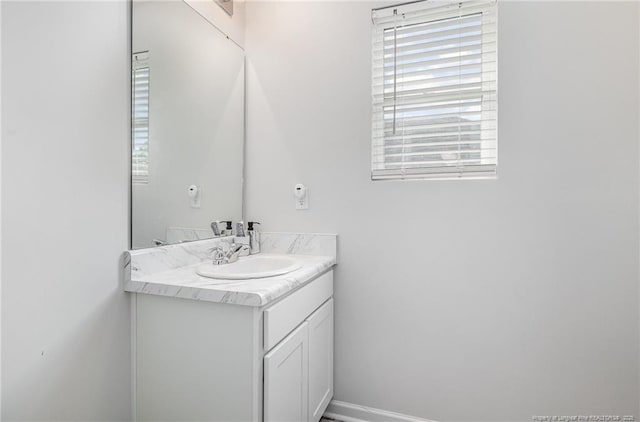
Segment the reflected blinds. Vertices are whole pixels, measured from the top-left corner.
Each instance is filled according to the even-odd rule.
[[[132,145],[132,181],[135,183],[148,183],[149,173],[149,94],[150,78],[149,55],[148,51],[133,54],[132,63]]]
[[[373,11],[372,70],[372,93],[373,107],[372,130],[372,179],[388,179],[482,177],[495,175],[497,163],[497,21],[495,0],[481,0],[458,3],[436,3],[424,1]]]

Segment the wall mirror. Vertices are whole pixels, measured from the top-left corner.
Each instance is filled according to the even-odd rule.
[[[132,200],[132,248],[137,249],[212,237],[210,222],[217,220],[242,220],[244,134],[244,51],[186,3],[182,1],[134,1],[132,17]]]

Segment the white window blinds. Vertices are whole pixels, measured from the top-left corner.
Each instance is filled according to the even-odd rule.
[[[373,11],[372,68],[372,93],[373,107],[372,130],[372,179],[450,178],[495,176],[497,162],[497,21],[495,0],[481,0],[450,3],[423,1]]]
[[[150,78],[149,55],[146,51],[133,54],[132,88],[133,93],[132,98],[132,181],[135,183],[148,183],[149,171],[149,92]]]

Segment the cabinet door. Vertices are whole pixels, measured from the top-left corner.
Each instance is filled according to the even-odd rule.
[[[308,323],[304,322],[278,345],[265,356],[264,361],[264,422],[304,422],[308,420],[308,411],[309,353],[308,349],[309,341]]]
[[[309,422],[318,422],[323,414],[333,395],[333,346],[334,330],[333,307],[333,299],[330,299],[307,319],[309,334]]]

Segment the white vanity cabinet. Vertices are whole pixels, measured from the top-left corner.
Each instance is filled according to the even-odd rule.
[[[301,421],[318,422],[333,395],[333,299],[329,299],[297,328],[269,352],[264,358],[264,422],[293,421]]]
[[[329,270],[276,302],[263,307],[208,302],[137,293],[134,320],[134,400],[136,421],[194,421],[318,422],[333,395],[333,271]]]

